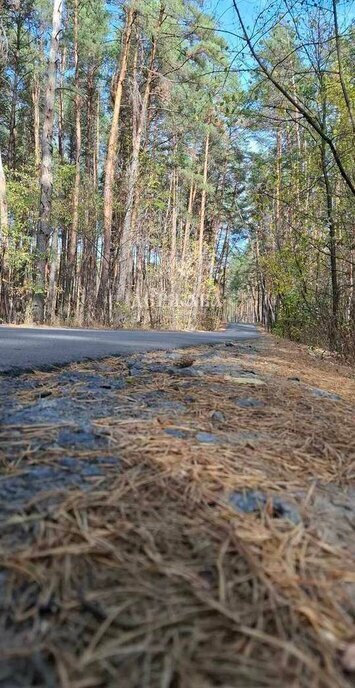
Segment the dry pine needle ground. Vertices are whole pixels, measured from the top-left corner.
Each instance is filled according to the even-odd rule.
[[[175,360],[165,353],[146,354],[136,361],[123,358],[73,365],[62,371],[25,375],[13,385],[14,415],[5,416],[1,432],[2,482],[11,488],[1,530],[1,688],[117,688],[200,688],[265,687],[344,688],[355,684],[352,669],[355,635],[355,523],[354,488],[355,454],[353,405],[354,371],[289,343],[266,337],[258,343],[188,350]],[[228,501],[231,494],[255,489],[266,495],[265,507],[254,513],[239,513]],[[275,494],[295,505],[301,517],[299,524],[274,516],[270,504]],[[90,468],[85,479],[66,483],[67,466]],[[43,485],[27,493],[32,474],[45,476]],[[98,390],[87,383],[91,373],[107,380]],[[48,410],[60,408],[73,411],[53,421]],[[6,380],[3,402],[9,403],[10,380]],[[252,406],[238,405],[243,398],[264,403]],[[80,423],[78,443],[69,439]],[[31,414],[31,409],[41,409],[37,422]],[[319,389],[341,397],[319,396]]]

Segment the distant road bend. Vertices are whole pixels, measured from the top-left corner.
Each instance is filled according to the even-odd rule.
[[[225,331],[211,332],[162,331],[152,330],[111,330],[40,327],[17,327],[0,325],[0,373],[43,368],[88,359],[98,359],[113,355],[134,353],[160,349],[165,350],[184,347],[218,343],[223,341],[243,340],[257,338],[259,334],[255,326],[247,324],[232,324]]]

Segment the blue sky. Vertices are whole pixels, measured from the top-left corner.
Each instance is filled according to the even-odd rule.
[[[222,29],[229,31],[238,31],[238,25],[232,0],[205,0],[205,9],[215,16]],[[270,0],[238,0],[238,7],[246,24],[250,23],[251,25],[261,10],[261,9],[270,4]],[[354,0],[340,0],[338,3],[338,15],[340,22],[346,24],[355,19],[355,4]],[[233,36],[227,40],[233,45]]]

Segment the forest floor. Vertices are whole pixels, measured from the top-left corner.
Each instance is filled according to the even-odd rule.
[[[354,371],[324,354],[269,336],[249,342],[230,342],[171,352],[153,352],[77,364],[55,370],[2,378],[0,397],[2,403],[0,505],[1,526],[0,537],[0,688],[118,688],[163,688],[266,687],[343,688],[355,685],[355,466]]]

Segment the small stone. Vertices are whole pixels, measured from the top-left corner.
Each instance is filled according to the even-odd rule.
[[[325,398],[330,400],[337,401],[341,400],[341,398],[339,395],[329,392],[328,391],[316,388],[312,388],[312,395],[316,397]]]
[[[260,408],[265,406],[264,402],[260,400],[251,398],[240,398],[242,399],[237,399],[235,403],[239,406],[243,408]]]
[[[133,366],[129,368],[129,373],[130,377],[135,377],[143,374],[144,373],[144,369],[140,366]]]
[[[189,434],[185,431],[177,428],[168,428],[164,430],[165,434],[167,434],[173,437],[180,439],[185,439],[188,435]]]
[[[261,492],[256,490],[248,490],[243,493],[235,492],[231,495],[229,499],[229,503],[239,511],[246,513],[251,513],[259,511],[265,506],[267,500],[265,495]]]
[[[250,377],[233,377],[229,375],[225,375],[224,378],[226,380],[232,382],[236,384],[245,385],[249,384],[252,385],[257,385],[261,386],[266,384],[264,382],[258,378]]]
[[[288,377],[287,380],[292,381],[300,382],[300,378],[296,376],[290,376],[292,377]]]
[[[136,360],[127,361],[127,365],[129,369],[133,368],[139,368],[143,369],[144,366],[143,363],[138,360],[134,359]]]
[[[215,435],[211,433],[205,432],[198,432],[195,436],[195,437],[199,442],[206,443],[214,443],[218,442],[218,437]]]
[[[203,376],[203,372],[201,370],[188,367],[189,368],[179,368],[175,367],[174,369],[171,369],[168,371],[172,374],[182,377],[201,377]]]
[[[211,419],[215,422],[225,422],[225,418],[224,414],[220,411],[214,411],[211,416]]]
[[[269,497],[262,492],[257,490],[245,490],[247,491],[233,493],[229,498],[229,503],[239,511],[245,513],[251,513],[260,512],[266,505],[270,501],[272,509],[272,516],[276,518],[284,518],[296,525],[297,525],[301,522],[301,518],[297,508],[288,503],[280,496]]]

